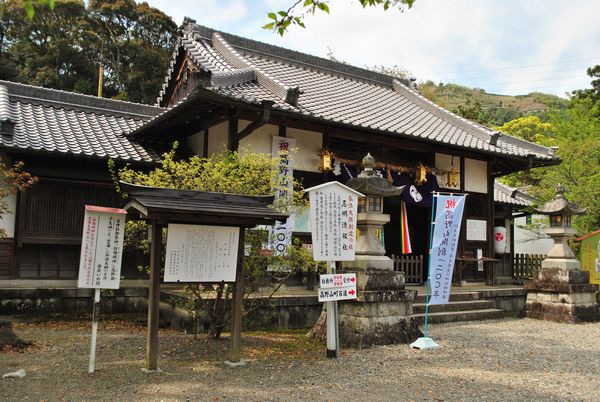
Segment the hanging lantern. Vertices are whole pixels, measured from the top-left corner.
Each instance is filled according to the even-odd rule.
[[[420,163],[419,164],[416,169],[415,176],[415,184],[417,185],[421,185],[427,181],[426,175],[427,173],[427,168]]]
[[[319,170],[322,172],[329,172],[332,170],[333,160],[333,152],[332,152],[328,150],[323,150],[322,154],[321,152],[321,157]]]
[[[454,159],[454,156],[452,156],[451,168],[450,169],[447,173],[447,180],[446,185],[449,187],[458,187],[459,185],[459,172],[455,170],[454,169],[453,163]]]

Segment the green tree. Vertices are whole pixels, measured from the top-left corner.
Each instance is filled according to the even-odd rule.
[[[171,19],[159,10],[144,3],[138,4],[132,0],[94,0],[89,2],[87,8],[83,0],[61,0],[51,9],[43,2],[24,2],[20,0],[9,0],[0,3],[0,62],[0,78],[53,88],[90,94],[97,94],[98,68],[102,63],[105,73],[104,96],[112,97],[145,103],[154,103],[163,81],[177,36],[177,27]],[[36,15],[30,19],[25,4],[31,4]]]
[[[205,158],[194,156],[188,159],[178,159],[174,150],[163,155],[161,166],[149,171],[139,171],[126,166],[115,172],[114,162],[109,162],[110,170],[115,178],[131,183],[165,188],[245,194],[246,195],[272,195],[278,188],[278,169],[277,160],[269,155],[252,153],[245,150],[241,152],[232,152],[224,151]],[[288,277],[301,271],[314,269],[314,264],[309,252],[296,242],[285,256],[269,256],[262,252],[266,247],[268,236],[266,230],[246,230],[246,250],[248,254],[245,258],[244,268],[245,288],[245,315],[268,301]],[[185,291],[188,297],[179,305],[186,309],[197,323],[202,318],[209,322],[209,333],[217,339],[230,320],[228,304],[232,290],[230,285],[222,283],[217,285],[186,286]],[[129,222],[126,227],[127,247],[147,247],[147,226],[140,222]],[[299,182],[294,181],[295,192],[291,200],[280,199],[274,204],[274,208],[291,214],[306,206],[306,202]],[[260,284],[269,279],[277,279],[277,284],[265,298],[258,299],[248,298],[251,293],[257,291]],[[286,269],[267,272],[267,266],[287,267]]]
[[[283,36],[290,26],[295,25],[305,28],[304,19],[307,14],[315,15],[315,12],[322,12],[329,13],[329,8],[328,1],[324,0],[297,0],[286,9],[275,12],[269,12],[267,15],[269,22],[263,26],[263,28],[275,32]],[[386,10],[393,8],[403,11],[405,7],[411,8],[416,0],[358,0],[358,2],[363,8],[370,7],[380,7]]]

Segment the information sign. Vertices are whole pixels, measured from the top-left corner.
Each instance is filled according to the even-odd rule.
[[[324,274],[320,275],[320,289],[339,287],[350,286],[356,286],[356,273],[344,273],[342,274]]]
[[[344,287],[339,287],[333,288],[319,289],[318,296],[318,302],[328,302],[332,301],[345,300],[356,299],[357,295],[356,288],[355,286],[348,286]]]
[[[168,230],[164,278],[164,282],[234,282],[236,274],[239,234],[240,227],[232,227],[178,224],[168,224]]]
[[[125,226],[126,211],[122,209],[110,208],[86,205],[79,267],[78,288],[111,289],[118,289],[120,284],[121,263]]]
[[[315,261],[353,261],[355,257],[356,222],[358,199],[362,194],[338,182],[330,182],[304,190],[309,193],[311,226],[313,247],[313,257]]]

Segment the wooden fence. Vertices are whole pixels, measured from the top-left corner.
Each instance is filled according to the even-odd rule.
[[[512,277],[516,279],[532,279],[537,273],[541,269],[541,265],[542,261],[546,258],[546,255],[540,254],[515,254],[512,269]]]
[[[399,271],[405,273],[405,283],[419,284],[423,283],[427,280],[424,276],[423,261],[423,255],[401,255],[397,256],[392,253],[391,257],[394,263],[394,271]]]

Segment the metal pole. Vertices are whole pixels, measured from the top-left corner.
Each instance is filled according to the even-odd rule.
[[[334,304],[335,329],[335,356],[338,361],[339,359],[339,349],[340,351],[339,342],[339,319],[338,306],[338,302],[337,300],[333,302]],[[336,274],[336,264],[334,261],[332,264],[332,268],[333,274]]]
[[[101,289],[94,289],[94,300],[93,309],[92,328],[92,332],[90,354],[89,365],[88,369],[88,373],[93,373],[95,369],[95,357],[96,353],[97,333],[100,311],[100,297]]]
[[[330,301],[332,302],[327,302],[327,323],[326,321],[327,329],[327,349],[326,356],[332,358],[337,356],[337,337],[336,333],[337,313],[336,302]],[[327,261],[327,273],[330,274],[335,273],[335,261]]]

